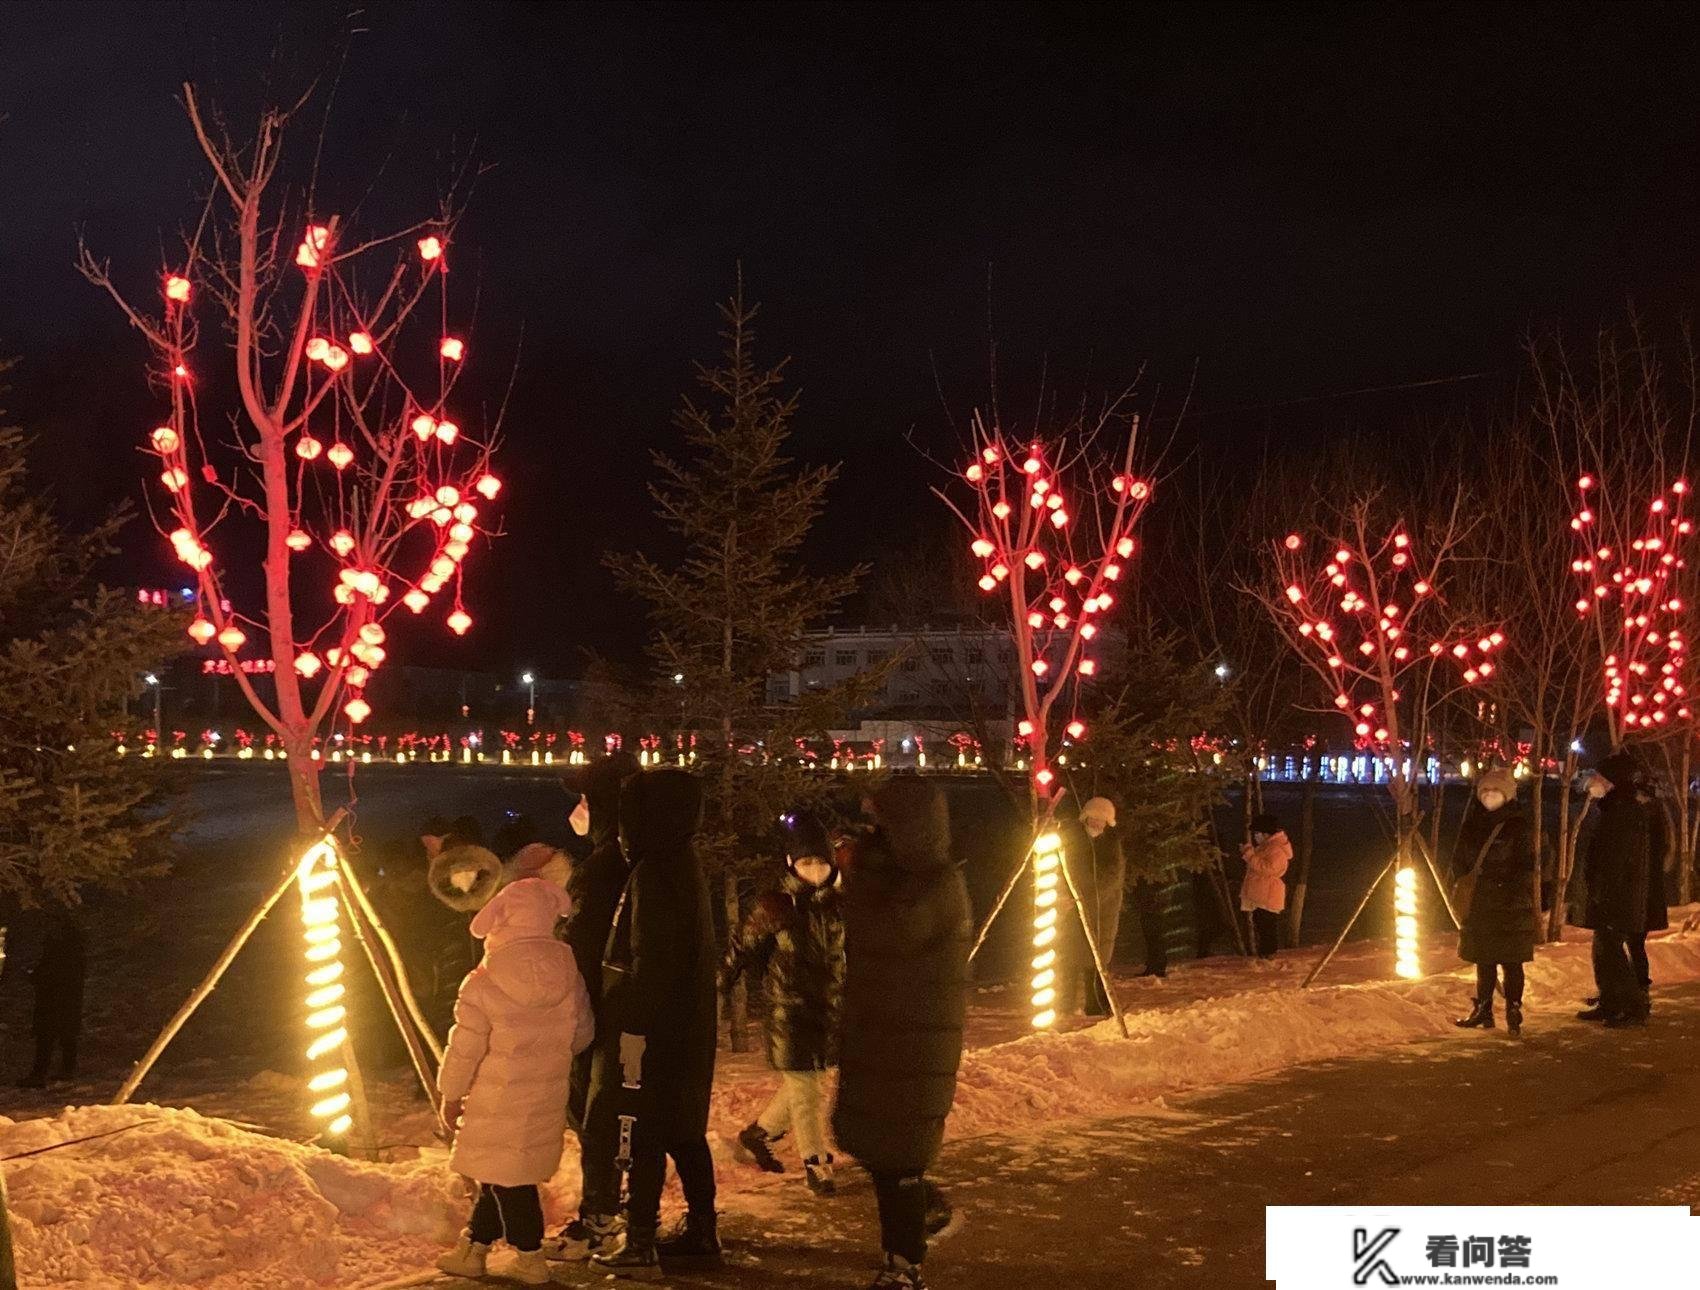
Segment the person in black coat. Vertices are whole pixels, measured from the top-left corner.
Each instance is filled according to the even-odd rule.
[[[618,750],[585,768],[570,789],[582,793],[589,812],[590,852],[574,865],[567,884],[573,907],[564,937],[572,950],[597,1018],[597,1040],[609,1039],[602,1003],[602,963],[615,913],[629,871],[619,840],[619,808],[622,783],[640,770],[634,755]],[[618,1150],[617,1089],[609,1088],[593,1107],[590,1101],[591,1076],[598,1045],[594,1044],[574,1060],[568,1103],[568,1123],[579,1136],[582,1184],[578,1217],[554,1239],[554,1250],[582,1246],[585,1254],[599,1253],[619,1231],[620,1175],[616,1160]]]
[[[1629,938],[1627,946],[1639,985],[1643,1013],[1650,1016],[1650,965],[1646,947],[1647,933],[1667,929],[1669,925],[1666,899],[1665,866],[1669,846],[1668,823],[1662,803],[1654,796],[1650,803],[1649,822],[1649,871],[1647,889],[1647,916],[1643,930]]]
[[[947,1222],[948,1210],[924,1176],[937,1157],[954,1097],[962,1052],[972,921],[965,881],[951,859],[949,819],[945,799],[936,786],[916,778],[889,782],[873,795],[876,829],[858,848],[844,893],[846,969],[839,1086],[832,1126],[839,1146],[869,1170],[877,1195],[886,1268],[872,1285],[893,1290],[919,1288],[929,1229]]]
[[[809,1188],[818,1195],[834,1194],[833,1156],[828,1152],[824,1121],[825,1074],[835,1064],[844,975],[844,926],[831,836],[817,820],[790,818],[786,833],[786,873],[779,886],[760,897],[728,949],[721,975],[722,994],[747,972],[759,977],[761,999],[765,1005],[769,1065],[781,1074],[781,1086],[760,1116],[738,1135],[739,1152],[768,1173],[785,1171],[771,1147],[794,1129]]]
[[[633,775],[620,787],[620,839],[630,868],[612,924],[603,961],[599,1034],[591,1075],[590,1104],[612,1095],[616,1115],[632,1116],[627,1231],[617,1248],[592,1256],[591,1268],[625,1278],[654,1279],[661,1262],[671,1271],[719,1267],[714,1167],[706,1135],[717,1042],[717,959],[710,893],[693,845],[704,807],[701,782],[681,769],[663,769]],[[682,1227],[665,1240],[657,1240],[660,1200],[669,1156],[679,1174],[688,1210]]]
[[[1510,771],[1500,768],[1484,772],[1476,786],[1477,809],[1467,815],[1454,856],[1455,874],[1474,874],[1473,894],[1463,918],[1459,948],[1460,958],[1477,966],[1476,996],[1472,1012],[1455,1023],[1461,1028],[1493,1028],[1496,979],[1502,976],[1507,1027],[1513,1035],[1520,1033],[1525,980],[1523,964],[1533,960],[1538,918],[1534,888],[1536,865],[1533,822],[1515,799],[1518,784]]]
[[[35,992],[33,1014],[34,1060],[29,1072],[18,1082],[22,1088],[46,1088],[54,1071],[54,1059],[57,1054],[59,1078],[76,1078],[79,1042],[83,1020],[86,971],[86,941],[78,911],[60,906],[42,910],[42,936],[39,956],[31,973]]]
[[[1631,955],[1631,943],[1647,931],[1652,850],[1662,832],[1655,829],[1653,817],[1656,808],[1645,788],[1645,774],[1638,760],[1622,750],[1603,759],[1590,782],[1588,791],[1599,799],[1600,813],[1583,860],[1586,900],[1582,925],[1593,930],[1593,961],[1599,1004],[1577,1015],[1583,1020],[1602,1020],[1611,1027],[1645,1023],[1648,1002]]]
[[[1066,864],[1080,899],[1082,913],[1091,919],[1092,932],[1107,971],[1113,962],[1125,895],[1127,863],[1116,824],[1116,808],[1108,798],[1094,797],[1083,803],[1077,825],[1064,829]],[[1113,1011],[1082,928],[1077,925],[1070,934],[1077,947],[1072,957],[1084,987],[1084,1014],[1090,1017],[1109,1017]],[[1148,937],[1146,966],[1152,965],[1153,955],[1149,940],[1156,939],[1157,976],[1166,975],[1166,960],[1163,956],[1159,911],[1155,937]],[[1072,1000],[1072,980],[1066,990],[1058,992],[1065,1001]],[[1149,918],[1141,918],[1147,933],[1153,930]]]

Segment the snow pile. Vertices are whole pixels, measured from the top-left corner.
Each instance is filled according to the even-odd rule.
[[[1452,1022],[1465,1010],[1474,985],[1472,969],[1411,982],[1377,981],[1302,990],[1295,988],[1312,961],[1309,954],[1287,956],[1272,974],[1238,973],[1241,988],[1176,1008],[1140,1009],[1149,992],[1130,990],[1123,995],[1131,1039],[1122,1040],[1113,1020],[1071,1033],[1034,1036],[970,1052],[964,1058],[956,1102],[946,1130],[952,1138],[1031,1129],[1036,1121],[1123,1113],[1170,1095],[1244,1080],[1306,1062],[1357,1056],[1379,1047],[1456,1033]],[[1562,1024],[1594,990],[1589,945],[1577,939],[1542,949],[1527,970],[1528,1027]],[[1649,939],[1651,975],[1660,986],[1700,980],[1700,935],[1687,931]]]
[[[355,1286],[421,1267],[447,1241],[464,1217],[465,1205],[458,1183],[440,1162],[371,1166],[183,1111],[149,1106],[69,1108],[56,1118],[15,1123],[0,1116],[0,1156],[10,1157],[116,1129],[123,1131],[85,1143],[8,1161],[5,1168],[22,1285],[246,1288],[257,1290],[315,1285]]]
[[[464,1221],[468,1201],[441,1148],[427,1145],[407,1164],[362,1164],[184,1110],[136,1106],[70,1108],[54,1119],[15,1123],[0,1116],[0,1139],[23,1284],[94,1288],[192,1286],[220,1290],[393,1285],[426,1267]],[[1425,1037],[1449,1035],[1473,985],[1467,970],[1413,982],[1385,982],[1386,948],[1365,943],[1342,954],[1335,979],[1351,982],[1298,990],[1312,955],[1285,955],[1273,969],[1257,970],[1240,960],[1222,959],[1178,970],[1162,987],[1140,982],[1124,990],[1131,1038],[1122,1040],[1114,1024],[976,1046],[965,1056],[949,1137],[1050,1132],[1063,1119],[1131,1113],[1186,1091],[1254,1078],[1302,1062],[1349,1057]],[[726,1199],[747,1212],[782,1205],[786,1181],[731,1163],[726,1148],[778,1084],[747,1054],[724,1061],[713,1098],[711,1134]],[[1543,948],[1528,973],[1529,1027],[1557,1026],[1593,987],[1588,945],[1575,933],[1565,945]],[[1649,942],[1653,977],[1661,985],[1700,980],[1700,930],[1691,916],[1688,929]],[[561,1169],[544,1190],[546,1216],[557,1224],[575,1209],[580,1188],[576,1144],[569,1138]],[[970,1035],[1013,1034],[1024,1024],[1017,1009],[981,997],[970,1015]],[[394,1119],[386,1138],[429,1142],[429,1116],[420,1113]],[[123,1131],[39,1155],[20,1154],[116,1129]]]

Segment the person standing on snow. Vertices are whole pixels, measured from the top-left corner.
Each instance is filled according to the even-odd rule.
[[[62,905],[42,910],[42,936],[40,952],[31,974],[35,992],[33,1016],[34,1059],[30,1070],[19,1082],[19,1088],[45,1089],[54,1073],[54,1057],[58,1056],[57,1077],[74,1080],[77,1073],[79,1042],[83,1020],[87,961],[85,936],[78,911]]]
[[[955,1092],[962,1052],[972,921],[965,881],[951,858],[947,803],[937,787],[919,779],[898,779],[878,789],[873,799],[876,828],[859,846],[844,891],[846,970],[838,1094],[832,1124],[838,1145],[871,1173],[878,1203],[885,1265],[870,1290],[925,1290],[921,1270],[930,1234],[941,1237],[953,1227],[954,1214],[924,1173],[937,1159]]]
[[[1600,814],[1582,861],[1587,900],[1581,925],[1593,930],[1593,963],[1599,1002],[1577,1015],[1580,1020],[1600,1020],[1613,1027],[1645,1024],[1650,1006],[1632,957],[1631,945],[1646,934],[1650,905],[1651,854],[1656,836],[1651,817],[1655,808],[1644,788],[1645,775],[1636,757],[1624,750],[1604,758],[1588,783],[1588,793],[1599,801]]]
[[[768,1061],[781,1076],[781,1086],[760,1116],[737,1136],[741,1151],[766,1172],[785,1172],[771,1146],[794,1129],[809,1189],[817,1195],[834,1194],[833,1159],[826,1149],[824,1102],[826,1074],[835,1062],[844,977],[844,928],[831,837],[818,821],[800,817],[787,827],[786,873],[779,887],[762,895],[729,948],[720,977],[723,994],[746,972],[759,973],[767,1014]]]
[[[1251,820],[1251,838],[1240,847],[1246,870],[1241,884],[1240,909],[1251,914],[1256,954],[1260,961],[1268,963],[1274,959],[1279,947],[1279,916],[1286,904],[1284,876],[1293,856],[1292,846],[1278,818],[1265,812]]]
[[[1535,885],[1534,823],[1515,800],[1518,785],[1511,771],[1500,767],[1483,773],[1475,786],[1478,809],[1466,818],[1453,861],[1460,878],[1469,874],[1470,893],[1460,936],[1459,956],[1478,968],[1475,1002],[1470,1014],[1455,1023],[1459,1028],[1493,1028],[1495,979],[1502,976],[1507,1029],[1514,1035],[1520,1034],[1525,978],[1523,965],[1533,959],[1537,925]]]
[[[550,1254],[594,1255],[608,1247],[625,1225],[620,1213],[620,1175],[616,1160],[618,1148],[618,1121],[611,1089],[593,1105],[589,1098],[592,1068],[598,1048],[612,1044],[617,1056],[618,1036],[606,1023],[602,963],[617,905],[629,873],[619,839],[619,807],[622,782],[639,772],[638,760],[628,752],[615,751],[586,768],[579,780],[587,808],[591,851],[572,870],[567,884],[573,907],[565,930],[597,1017],[597,1043],[574,1058],[567,1121],[579,1136],[582,1183],[578,1216],[552,1240]]]
[[[1067,830],[1065,855],[1069,874],[1079,895],[1081,915],[1091,920],[1090,927],[1107,972],[1113,961],[1125,894],[1126,861],[1116,824],[1116,808],[1108,798],[1094,797],[1083,803],[1078,819],[1079,828]],[[1077,925],[1070,934],[1080,942],[1077,960],[1084,991],[1084,1013],[1091,1017],[1110,1017],[1110,1003],[1082,928]],[[1148,965],[1152,952],[1147,945]]]
[[[483,1277],[490,1245],[503,1236],[520,1258],[507,1275],[523,1284],[548,1284],[550,1277],[542,1248],[543,1216],[538,1186],[554,1176],[562,1153],[572,1056],[590,1046],[595,1027],[588,996],[569,947],[554,937],[556,920],[571,911],[565,890],[542,879],[520,879],[501,890],[472,920],[472,934],[485,942],[485,958],[462,982],[455,1008],[455,1020],[437,1079],[445,1123],[456,1129],[450,1165],[480,1185],[470,1221],[453,1250],[439,1258],[437,1267],[455,1276]]]
[[[612,1095],[617,1115],[632,1115],[627,1227],[623,1241],[591,1258],[591,1270],[626,1279],[658,1280],[664,1271],[713,1270],[723,1261],[717,1227],[714,1165],[706,1137],[717,1042],[716,952],[710,893],[693,845],[702,816],[702,783],[686,771],[671,768],[640,773],[624,782],[620,796],[620,836],[630,870],[612,926],[603,965],[603,1025],[610,1038],[598,1046],[591,1078],[590,1102]],[[661,1195],[669,1156],[678,1172],[688,1209],[682,1224],[665,1239],[657,1240]]]

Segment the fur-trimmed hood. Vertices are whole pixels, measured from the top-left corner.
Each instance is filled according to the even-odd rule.
[[[490,901],[502,884],[504,867],[494,853],[480,846],[464,844],[446,848],[431,860],[428,873],[428,884],[433,895],[447,907],[461,913],[476,913]]]

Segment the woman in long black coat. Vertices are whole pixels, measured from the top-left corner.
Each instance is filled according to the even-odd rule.
[[[839,1089],[832,1125],[838,1145],[869,1170],[876,1190],[887,1266],[875,1287],[919,1287],[932,1191],[923,1174],[937,1159],[955,1092],[962,1052],[972,918],[965,882],[949,855],[949,814],[940,790],[922,780],[891,781],[873,796],[876,830],[858,847],[844,893],[846,972]]]
[[[715,1177],[706,1133],[716,1051],[716,955],[710,893],[693,845],[702,814],[701,782],[683,770],[665,769],[635,775],[620,790],[620,836],[630,869],[609,936],[603,967],[600,1035],[591,1079],[590,1102],[612,1093],[619,1113],[633,1116],[626,1241],[610,1253],[593,1256],[592,1267],[618,1276],[654,1279],[659,1256],[678,1271],[717,1266],[721,1257],[715,1222]],[[680,1178],[688,1210],[683,1228],[665,1241],[657,1241],[660,1198],[669,1156]]]
[[[614,915],[629,872],[619,840],[620,785],[640,769],[633,755],[619,750],[589,765],[570,785],[584,794],[590,817],[590,854],[574,865],[567,885],[574,909],[567,922],[566,941],[572,949],[598,1019],[597,1036],[606,1040],[611,1028],[603,1024],[602,963]],[[588,1094],[598,1046],[594,1044],[574,1060],[567,1119],[579,1136],[582,1182],[578,1217],[556,1238],[557,1246],[583,1246],[586,1255],[600,1252],[617,1229],[621,1182],[615,1162],[619,1140],[615,1104],[618,1080],[593,1107]]]
[[[1483,773],[1476,787],[1477,806],[1466,819],[1454,858],[1455,873],[1475,872],[1473,897],[1463,920],[1459,950],[1462,960],[1477,965],[1477,988],[1473,1010],[1456,1024],[1462,1028],[1493,1028],[1496,977],[1503,976],[1507,1026],[1513,1035],[1520,1033],[1525,979],[1523,964],[1533,960],[1538,926],[1537,901],[1534,888],[1536,864],[1533,821],[1515,800],[1516,780],[1508,770],[1496,769]]]

